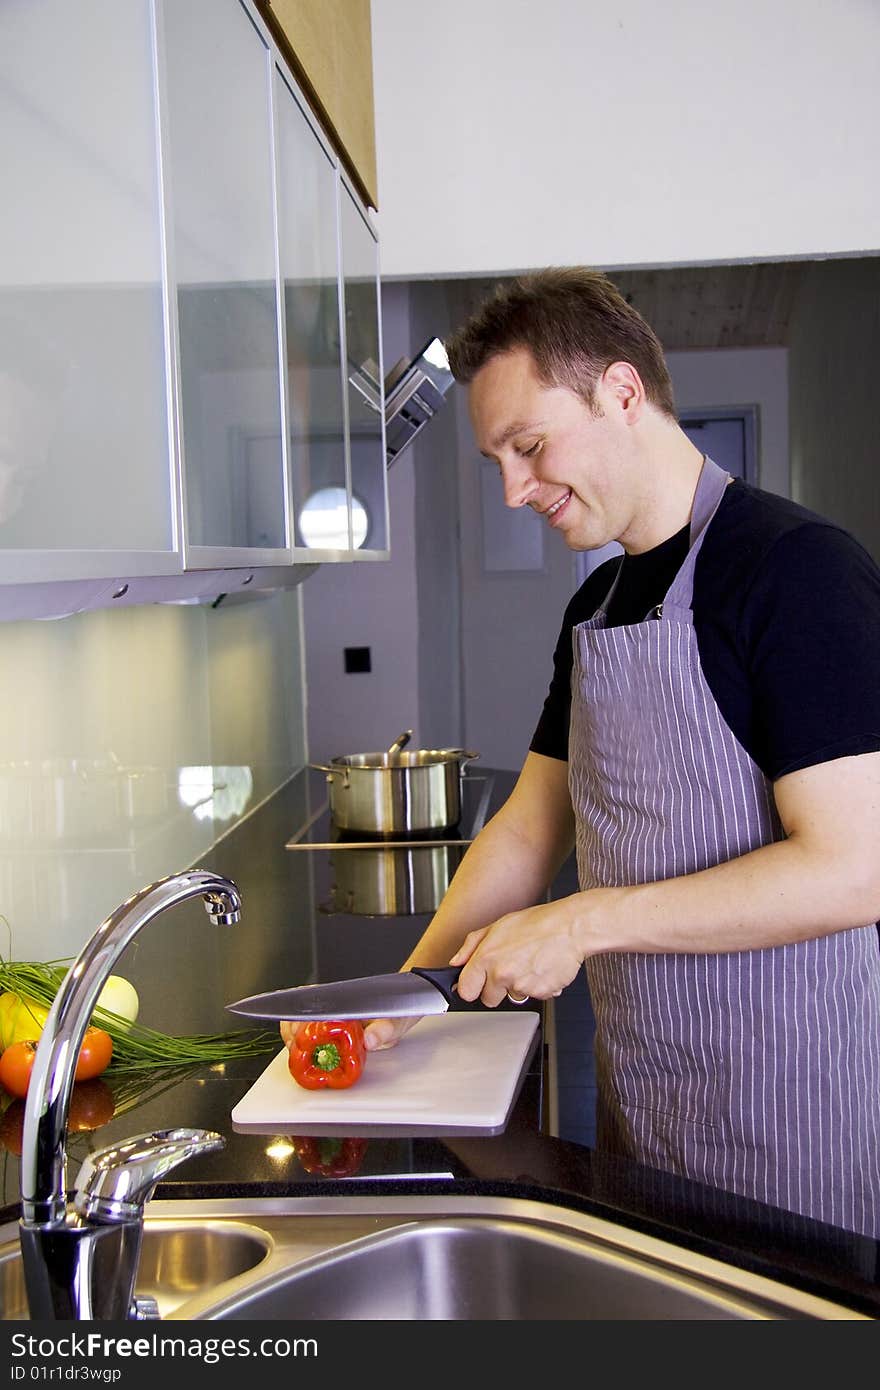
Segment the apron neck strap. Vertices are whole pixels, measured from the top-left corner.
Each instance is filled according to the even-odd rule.
[[[689,610],[692,606],[695,564],[707,531],[728,486],[732,479],[730,475],[705,455],[693,502],[690,530],[690,545],[687,556],[672,582],[662,604]]]
[[[606,593],[602,602],[593,615],[592,622],[604,622],[607,617],[607,612],[611,602],[614,593],[620,580],[626,555],[621,555],[609,588]]]

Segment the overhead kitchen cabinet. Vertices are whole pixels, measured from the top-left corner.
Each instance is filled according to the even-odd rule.
[[[350,559],[359,539],[353,532],[353,501],[349,462],[351,423],[344,386],[340,240],[345,238],[339,207],[339,164],[253,9],[238,0],[194,0],[183,7],[164,0],[159,11],[167,107],[163,130],[170,209],[169,263],[176,292],[182,472],[183,550],[185,568],[236,566],[264,567]],[[373,294],[377,293],[375,243],[371,238]],[[205,35],[211,33],[211,63],[205,63]]]
[[[4,131],[5,207],[0,232],[0,617],[36,616],[111,603],[216,594],[256,580],[255,588],[296,583],[314,562],[352,559],[352,469],[363,474],[359,403],[351,404],[345,345],[346,327],[360,362],[378,364],[376,246],[365,209],[341,178],[338,159],[251,0],[131,0],[125,5],[12,0],[0,8],[0,116]],[[323,544],[304,534],[301,521],[315,492],[342,497],[343,537]],[[365,543],[370,552],[388,553],[384,467],[365,501],[379,519]],[[382,382],[378,372],[380,411],[369,423],[374,445],[382,438]],[[351,289],[346,296],[341,261],[343,241]]]

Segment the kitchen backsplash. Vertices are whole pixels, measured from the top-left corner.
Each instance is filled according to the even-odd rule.
[[[200,860],[216,841],[305,764],[301,599],[299,588],[232,605],[147,605],[85,613],[56,621],[0,623],[0,916],[0,953],[19,959],[48,959],[73,955],[109,912],[138,888]]]

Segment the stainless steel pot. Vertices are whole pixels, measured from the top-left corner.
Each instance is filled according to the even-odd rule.
[[[385,751],[345,755],[332,758],[328,764],[314,763],[310,766],[327,773],[331,818],[338,829],[376,835],[421,833],[448,829],[458,824],[461,813],[461,779],[465,765],[480,755],[460,749]]]
[[[324,913],[366,916],[398,916],[432,914],[436,911],[467,848],[466,844],[444,844],[430,847],[363,848],[330,851],[332,886],[329,900],[320,905]]]

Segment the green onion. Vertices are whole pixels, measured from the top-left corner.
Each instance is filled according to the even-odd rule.
[[[113,1044],[113,1055],[108,1071],[119,1072],[162,1067],[197,1066],[263,1055],[280,1047],[278,1030],[246,1031],[176,1036],[149,1029],[102,1008],[96,1008],[90,1021],[110,1034]],[[11,991],[42,1006],[51,1006],[58,990],[67,973],[69,962],[10,962],[0,957],[0,991]]]

